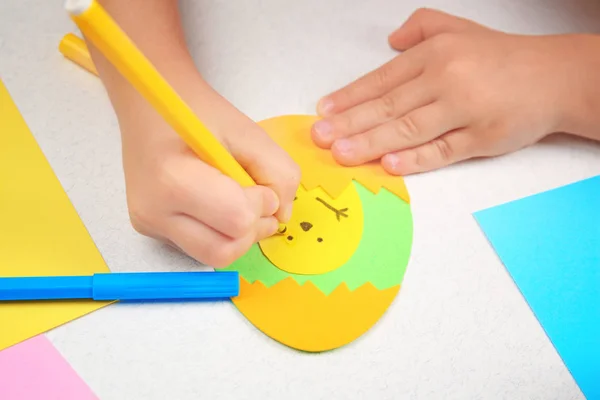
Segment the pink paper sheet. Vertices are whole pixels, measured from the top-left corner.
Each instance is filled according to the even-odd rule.
[[[44,335],[40,335],[11,347],[0,352],[0,399],[7,400],[99,400],[91,390]]]

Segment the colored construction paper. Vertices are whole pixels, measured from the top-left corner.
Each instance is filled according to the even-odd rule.
[[[381,190],[376,196],[354,181],[353,183],[362,201],[364,216],[364,226],[361,241],[354,254],[344,265],[333,271],[317,275],[293,274],[282,270],[273,265],[263,254],[258,245],[254,245],[245,255],[223,270],[235,270],[249,282],[259,281],[269,287],[290,276],[300,284],[310,281],[325,294],[329,294],[343,282],[351,291],[368,282],[380,290],[401,284],[409,261],[412,243],[412,215],[408,204],[386,190]]]
[[[588,399],[600,399],[600,175],[586,180],[476,213],[476,219],[575,380]]]
[[[329,150],[318,148],[312,141],[310,133],[311,126],[317,121],[318,117],[302,115],[287,115],[289,116],[276,117],[260,122],[261,125],[280,146],[285,149],[300,167],[302,172],[302,183],[306,190],[311,190],[317,187],[321,187],[333,198],[338,197],[345,188],[349,185],[352,180],[360,182],[369,190],[376,194],[383,187],[410,204],[410,198],[403,179],[400,177],[387,174],[379,161],[369,163],[353,167],[341,167],[335,160]]]
[[[20,276],[89,275],[98,272],[109,272],[108,268],[40,149],[4,85],[0,82],[0,277]],[[60,302],[0,302],[0,350],[4,349],[102,307],[106,304],[92,301],[64,301]]]
[[[345,264],[353,255],[361,240],[363,229],[363,208],[358,193],[353,185],[349,185],[335,200],[319,187],[307,192],[301,185],[294,200],[294,211],[291,219],[287,224],[286,231],[281,235],[274,235],[263,240],[259,243],[261,250],[271,263],[284,271],[300,274],[322,274],[336,269]]]
[[[7,400],[98,400],[96,396],[45,336],[41,335],[25,341],[5,350],[0,353],[0,399]]]
[[[306,139],[310,134],[310,127],[315,118],[308,116],[283,116],[258,123],[297,161],[301,161],[302,179],[297,201],[307,202],[295,207],[286,233],[310,242],[298,249],[283,236],[271,238],[251,248],[249,252],[224,270],[239,271],[241,278],[240,295],[232,299],[236,307],[254,326],[273,339],[298,350],[316,352],[331,350],[347,344],[364,334],[381,318],[398,293],[409,259],[412,243],[413,221],[402,176],[381,178],[373,166],[348,170],[338,165],[324,164],[323,152]],[[340,231],[337,219],[352,218],[353,212],[362,207],[362,233],[350,223]],[[309,150],[303,147],[308,145],[319,154],[310,164]],[[334,224],[322,232],[316,224],[322,223]],[[317,182],[315,165],[323,168]],[[346,243],[349,237],[358,240],[358,245]],[[306,232],[304,222],[309,222],[314,226]],[[327,242],[329,247],[318,247]]]
[[[300,286],[293,278],[289,277],[268,288],[258,281],[251,284],[240,278],[240,295],[232,300],[238,309],[256,326],[267,335],[290,347],[309,352],[322,352],[343,346],[365,333],[380,319],[399,291],[399,285],[380,291],[368,283],[353,291],[348,290],[346,284],[340,284],[330,295],[325,295],[309,281]]]

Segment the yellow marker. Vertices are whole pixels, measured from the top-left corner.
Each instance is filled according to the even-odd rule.
[[[63,37],[59,45],[59,51],[67,58],[71,60],[93,74],[98,75],[96,68],[92,61],[87,47],[84,40],[71,33],[69,33]]]
[[[236,181],[243,187],[248,187],[256,185],[252,178],[226,149],[210,132],[184,101],[160,74],[104,9],[94,0],[67,0],[65,6],[71,17],[85,35],[136,89],[157,111],[182,138],[186,143],[203,161],[219,170]],[[283,232],[286,228],[284,224],[280,224],[279,231]]]

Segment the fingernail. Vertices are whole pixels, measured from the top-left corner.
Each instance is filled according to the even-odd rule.
[[[285,207],[285,208],[282,216],[283,220],[282,222],[286,223],[291,219],[293,210],[293,205],[291,204]]]
[[[279,221],[275,218],[273,218],[272,226],[269,228],[271,228],[268,234],[270,236],[272,236],[278,233],[279,227]]]
[[[326,97],[321,99],[318,103],[317,107],[317,111],[320,115],[325,116],[329,114],[333,109],[334,108],[334,104],[332,100]]]
[[[313,129],[318,138],[322,141],[327,142],[331,140],[332,138],[332,128],[331,124],[327,121],[323,120],[320,120],[313,125]]]
[[[275,213],[278,209],[280,205],[278,196],[273,192],[268,197],[267,202],[268,214],[271,215],[275,214]]]
[[[352,154],[353,150],[353,145],[351,141],[347,139],[340,139],[335,142],[333,146],[335,151],[339,153],[344,156],[349,156]]]
[[[400,162],[400,158],[398,155],[394,154],[387,154],[383,157],[382,161],[388,168],[389,169],[393,171],[397,171],[399,168]]]

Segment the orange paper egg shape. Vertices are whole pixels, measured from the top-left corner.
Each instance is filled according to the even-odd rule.
[[[240,272],[240,294],[232,300],[236,307],[254,326],[273,339],[295,349],[311,352],[327,351],[346,345],[367,332],[384,314],[398,293],[409,261],[412,244],[413,223],[409,197],[402,177],[390,176],[376,163],[350,168],[342,167],[335,163],[329,151],[317,148],[310,139],[310,128],[317,118],[312,116],[293,115],[273,118],[259,123],[267,133],[292,156],[302,169],[302,181],[295,202],[293,215],[284,234],[271,237],[252,247],[246,254],[225,270]]]

